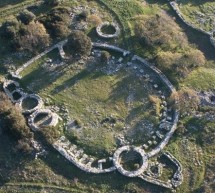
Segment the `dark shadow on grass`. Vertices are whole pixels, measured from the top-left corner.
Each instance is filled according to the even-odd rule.
[[[16,152],[14,149],[15,145],[16,147],[16,143],[15,141],[12,137],[7,134],[3,133],[4,134],[0,134],[0,187],[4,185],[5,183],[10,182],[10,179],[14,178],[14,176],[18,174],[23,167],[24,169],[25,164],[33,158],[31,157],[19,152]]]
[[[67,80],[62,84],[56,87],[55,88],[55,89],[51,91],[52,94],[56,94],[61,92],[67,88],[74,86],[76,82],[87,77],[89,74],[89,72],[85,69],[83,70],[79,73],[75,75],[69,79]]]
[[[129,182],[135,184],[134,189],[139,190],[138,192],[145,191],[145,190],[159,192],[161,193],[166,191],[160,187],[148,183],[138,178],[129,178],[124,176],[120,174],[116,171],[110,173],[102,174],[90,174],[83,171],[78,168],[71,163],[62,156],[56,151],[54,150],[50,150],[50,152],[47,156],[46,158],[42,158],[45,163],[57,174],[63,176],[69,180],[73,181],[76,177],[80,183],[83,184],[88,187],[89,190],[94,189],[92,190],[97,190],[97,189],[101,190],[101,186],[106,186],[110,188],[112,190],[117,190],[121,192],[129,192],[131,191],[126,191],[126,186]]]
[[[40,66],[39,68],[33,71],[22,78],[21,83],[22,85],[27,86],[30,84],[28,83],[35,83],[35,87],[34,85],[33,88],[34,92],[39,93],[39,92],[47,87],[60,77],[64,75],[65,72],[63,71],[65,70],[67,66],[65,66],[57,67],[53,72],[49,72],[43,69],[44,68]],[[39,77],[41,77],[41,79],[39,79],[39,82],[36,82],[36,80],[38,80],[38,76]]]

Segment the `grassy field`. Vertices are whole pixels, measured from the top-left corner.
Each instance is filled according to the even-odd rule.
[[[81,129],[80,129],[74,133],[78,138],[77,143],[81,146],[86,148],[90,154],[94,154],[99,151],[103,150],[107,153],[113,152],[117,147],[115,137],[121,134],[125,135],[132,143],[137,145],[146,142],[150,136],[148,131],[145,128],[143,132],[141,129],[143,123],[153,124],[154,130],[159,123],[158,116],[160,112],[154,108],[154,104],[149,101],[149,95],[156,97],[157,93],[149,84],[142,79],[137,78],[132,72],[127,72],[123,69],[112,75],[108,75],[102,72],[103,66],[100,62],[83,64],[74,63],[67,65],[57,67],[57,65],[52,70],[43,65],[46,57],[53,58],[53,62],[56,58],[55,51],[52,51],[50,54],[39,60],[27,68],[22,73],[23,77],[21,81],[22,85],[43,97],[49,100],[48,104],[67,107],[70,120],[77,120]],[[114,126],[109,123],[102,123],[105,119],[111,117],[114,119]]]
[[[153,94],[143,81],[135,78],[132,74],[122,70],[114,75],[105,75],[100,70],[100,62],[89,68],[82,64],[73,64],[56,67],[52,67],[43,65],[47,58],[59,59],[58,51],[54,50],[36,62],[22,73],[24,78],[21,83],[25,87],[47,99],[47,105],[56,105],[67,108],[70,118],[78,121],[83,128],[79,134],[80,140],[76,142],[83,147],[87,147],[91,153],[98,144],[102,144],[102,148],[111,151],[117,146],[112,135],[123,132],[122,128],[127,125],[138,130],[140,120],[145,119],[157,124],[155,117],[156,109],[152,108],[151,104],[143,101],[148,101],[148,96]],[[51,148],[47,147],[49,154],[36,160],[31,156],[27,156],[14,150],[15,142],[6,135],[0,135],[0,193],[17,192],[33,193],[38,192],[77,192],[140,193],[161,193],[170,191],[145,182],[136,178],[127,178],[116,172],[110,174],[100,175],[87,174],[75,167]],[[207,122],[189,117],[180,120],[183,124],[186,132],[182,134],[175,134],[165,150],[169,151],[181,162],[183,169],[184,183],[177,189],[178,193],[187,192],[195,193],[200,191],[207,174],[208,167],[214,154],[214,141],[202,142],[206,135],[210,139],[208,135],[212,137],[214,132],[214,122]],[[161,1],[149,0],[145,1],[133,0],[120,1],[116,0],[76,1],[66,0],[64,5],[69,7],[82,5],[97,9],[103,21],[116,19],[122,28],[123,33],[116,42],[142,56],[148,55],[153,57],[153,50],[147,50],[139,44],[139,40],[135,39],[134,34],[135,22],[144,15],[155,15],[159,10],[168,11],[172,17],[176,17],[169,9],[166,1]],[[197,34],[182,24],[176,19],[187,35],[190,43],[196,44],[205,54],[207,59],[212,59],[206,66],[194,70],[184,79],[180,81],[178,88],[186,86],[196,90],[215,90],[215,67],[213,51],[213,47],[209,47],[209,40],[205,41],[201,34]],[[187,1],[181,0],[180,8],[187,20],[194,23],[197,27],[201,27],[209,31],[214,28],[214,2]],[[17,14],[25,8],[40,1],[30,0],[9,0],[0,2],[0,23]],[[0,73],[8,73],[3,69],[3,65],[12,64],[19,66],[31,56],[18,57],[10,51],[5,49],[6,42],[0,38],[1,47],[0,52],[1,56],[0,61],[1,66]],[[108,125],[100,125],[101,121],[110,115],[118,121],[113,129]],[[34,14],[46,13],[50,8],[42,6]],[[135,100],[131,103],[127,102],[128,97],[133,91]],[[199,16],[200,12],[204,14],[205,23],[201,23]],[[98,39],[94,31],[87,31],[93,38]],[[138,139],[143,137],[136,133],[133,137],[139,143]],[[86,138],[90,135],[96,135],[92,138]],[[164,175],[171,173],[168,169]],[[60,110],[60,116],[65,115]],[[199,166],[196,161],[202,161]],[[209,111],[214,112],[213,107]]]
[[[205,90],[203,91],[213,90],[215,87],[215,69],[213,68],[198,68],[190,73],[187,78],[185,78],[181,84],[181,86],[187,86],[196,90],[200,91]]]
[[[155,5],[147,5],[136,0],[130,1],[131,0],[119,1],[115,0],[111,1],[105,0],[97,0],[101,5],[105,5],[113,14],[116,18],[116,19],[120,24],[122,28],[124,38],[122,44],[123,45],[131,50],[135,45],[134,46],[135,42],[131,39],[134,35],[134,22],[135,18],[141,15],[148,14],[146,15],[155,14],[156,12],[158,7]]]
[[[192,0],[188,2],[189,1],[184,0],[180,0],[179,3],[180,6],[179,7],[181,11],[187,20],[188,21],[192,23],[197,27],[201,28],[207,31],[211,31],[215,29],[215,10],[215,2],[211,1]]]

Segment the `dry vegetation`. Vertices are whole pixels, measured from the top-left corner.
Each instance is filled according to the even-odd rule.
[[[205,58],[202,52],[191,46],[188,42],[186,35],[170,16],[166,12],[161,12],[153,16],[146,16],[139,20],[136,24],[135,30],[136,36],[142,40],[142,46],[148,46],[149,48],[153,48],[154,56],[159,68],[167,72],[168,71],[175,74],[179,77],[185,77],[194,67],[201,66],[205,64]]]
[[[32,133],[27,125],[24,117],[21,113],[19,109],[14,106],[8,98],[3,92],[0,92],[0,111],[1,121],[2,127],[4,132],[8,133],[12,136],[18,141],[17,148],[18,149],[28,153],[32,151],[31,142],[30,142],[33,137],[33,133]]]

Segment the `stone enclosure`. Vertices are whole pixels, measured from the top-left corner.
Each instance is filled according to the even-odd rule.
[[[160,123],[156,131],[152,131],[149,140],[139,146],[135,146],[131,144],[127,144],[123,142],[123,136],[121,139],[121,144],[111,156],[107,158],[97,159],[94,157],[85,153],[83,149],[72,143],[64,136],[52,144],[57,151],[72,163],[82,170],[91,173],[97,173],[95,174],[111,172],[116,170],[123,175],[130,177],[138,177],[146,181],[171,189],[175,188],[181,184],[183,180],[182,173],[182,167],[178,161],[169,152],[163,153],[163,149],[168,143],[176,129],[179,115],[178,109],[174,109],[168,105],[165,94],[160,90],[159,85],[155,82],[150,74],[144,72],[141,67],[145,68],[156,76],[165,86],[169,93],[174,96],[174,103],[177,104],[178,100],[175,88],[163,73],[152,64],[151,64],[145,59],[133,54],[129,51],[125,50],[113,45],[109,45],[105,43],[95,43],[92,44],[94,50],[106,50],[118,53],[122,56],[117,62],[118,67],[126,66],[127,68],[136,72],[138,76],[147,79],[148,83],[154,88],[160,97],[162,112],[160,116]],[[40,96],[26,93],[21,89],[18,82],[11,80],[4,81],[4,91],[8,96],[22,111],[26,116],[31,129],[36,132],[36,131],[48,126],[56,126],[58,123],[58,115],[45,107]],[[162,154],[178,169],[174,171],[173,178],[169,181],[165,182],[160,179],[163,170],[162,164],[158,162],[154,163],[151,158]],[[58,48],[62,59],[66,57],[62,46],[68,41],[66,39],[43,52],[26,63],[12,74],[16,78],[21,78],[20,73],[35,61],[55,48]],[[113,38],[119,36],[120,30],[118,26],[114,24],[110,24],[115,27],[115,34],[105,34],[101,32],[103,25],[109,25],[109,23],[104,23],[97,27],[97,33],[104,38]],[[137,164],[131,165],[131,169],[128,170],[124,165],[127,161],[130,164],[134,160],[138,160]],[[153,172],[152,167],[157,167],[157,172]]]

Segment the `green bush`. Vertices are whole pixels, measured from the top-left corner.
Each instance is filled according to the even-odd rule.
[[[76,31],[72,31],[68,38],[68,43],[65,45],[67,53],[71,55],[75,54],[82,55],[89,55],[91,51],[92,47],[91,39],[85,34],[81,31],[75,30]]]
[[[31,12],[27,10],[22,11],[20,14],[19,14],[17,18],[19,19],[17,20],[19,20],[26,25],[28,24],[36,18],[36,16]]]
[[[43,23],[53,40],[54,39],[61,39],[65,38],[69,35],[70,31],[69,27],[70,25],[70,20],[71,20],[69,11],[68,9],[64,7],[59,7],[61,8],[55,8],[51,10],[48,14],[40,18],[39,21]]]

